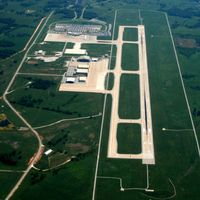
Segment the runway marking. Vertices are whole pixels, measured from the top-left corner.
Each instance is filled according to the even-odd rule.
[[[150,94],[149,90],[148,67],[147,61],[146,48],[145,29],[143,25],[136,26],[119,26],[117,43],[116,62],[116,66],[114,70],[112,70],[115,79],[112,91],[111,93],[113,101],[112,104],[111,118],[110,127],[108,147],[108,151],[107,154],[108,158],[142,159],[143,164],[155,164],[154,150],[153,137],[153,132],[151,115]],[[138,74],[140,83],[140,104],[141,118],[136,120],[132,119],[119,119],[119,114],[120,83],[120,79],[122,74]],[[141,125],[142,145],[142,154],[120,154],[117,152],[118,148],[117,135],[117,128],[118,124],[123,122],[128,123],[138,123]],[[135,71],[126,70],[122,70],[121,64],[122,58],[122,47],[124,43],[123,38],[124,29],[128,27],[133,28],[137,27],[138,31],[138,39],[137,44],[138,42],[139,60],[139,70]]]

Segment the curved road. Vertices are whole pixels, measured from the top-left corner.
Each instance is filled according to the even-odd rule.
[[[45,22],[33,42],[27,50],[21,62],[12,78],[7,87],[3,95],[3,99],[5,102],[9,107],[24,123],[34,134],[37,138],[39,145],[38,149],[35,156],[31,162],[28,167],[18,181],[14,187],[7,196],[5,200],[9,200],[13,195],[16,191],[22,182],[33,166],[33,164],[37,161],[40,156],[43,146],[41,139],[37,131],[33,129],[33,128],[20,114],[10,103],[7,99],[6,94],[7,96],[8,92],[16,78],[18,73],[23,65],[23,64],[27,57],[27,55],[29,51],[35,43],[38,38],[40,35],[46,24],[53,13],[52,11],[47,18]],[[36,33],[35,31],[34,34]]]

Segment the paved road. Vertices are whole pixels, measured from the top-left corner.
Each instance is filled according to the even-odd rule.
[[[22,75],[35,76],[46,76],[50,77],[51,76],[55,77],[56,76],[61,77],[64,75],[62,74],[52,74],[38,73],[23,73],[20,72],[16,74],[18,75]]]
[[[40,31],[33,42],[27,50],[21,62],[12,78],[7,87],[3,95],[3,99],[5,102],[9,107],[24,123],[29,129],[33,132],[37,139],[39,144],[38,149],[36,153],[34,158],[28,167],[20,178],[16,184],[10,192],[6,198],[6,200],[10,199],[16,191],[21,184],[24,179],[29,172],[33,166],[34,163],[39,159],[43,145],[40,137],[37,131],[33,129],[31,125],[27,122],[15,108],[11,105],[6,96],[8,92],[16,78],[23,64],[26,59],[27,55],[29,51],[35,43],[41,33],[47,22],[53,13],[52,11],[48,17],[47,17],[45,22],[42,27]]]

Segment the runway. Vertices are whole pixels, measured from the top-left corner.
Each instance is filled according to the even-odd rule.
[[[107,154],[108,158],[135,159],[142,159],[142,164],[155,164],[154,150],[153,139],[153,133],[151,113],[150,94],[149,89],[148,68],[147,63],[146,46],[145,29],[143,25],[137,26],[120,26],[119,29],[118,38],[115,43],[117,46],[116,61],[116,65],[114,70],[112,70],[115,78],[114,84],[113,88],[111,92],[112,98],[112,105],[111,118],[109,138],[108,145],[108,150]],[[122,74],[139,74],[140,90],[140,109],[141,115],[139,119],[120,119],[118,114],[120,85],[120,79]],[[119,123],[127,123],[132,124],[136,123],[141,125],[142,151],[140,154],[119,154],[118,152],[117,131],[117,127]],[[135,44],[138,44],[139,58],[139,70],[135,71],[128,71],[122,70],[121,64],[122,56],[122,45],[127,42],[123,40],[123,33],[125,28],[138,28],[138,41],[135,42]]]

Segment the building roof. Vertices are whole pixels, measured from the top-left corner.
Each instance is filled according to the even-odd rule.
[[[85,82],[87,79],[87,77],[85,76],[80,76],[79,79],[79,81],[81,81]]]
[[[81,73],[88,74],[89,70],[87,69],[80,69],[78,68],[76,72],[79,73]]]
[[[81,63],[83,64],[78,64],[78,68],[88,69],[89,68],[89,64],[87,63]]]
[[[51,149],[50,149],[45,152],[43,153],[46,155],[48,155],[54,151]]]
[[[66,49],[65,52],[65,54],[72,54],[79,55],[83,55],[87,54],[86,49]]]
[[[67,77],[66,80],[66,82],[70,83],[74,83],[76,79],[75,77]]]

